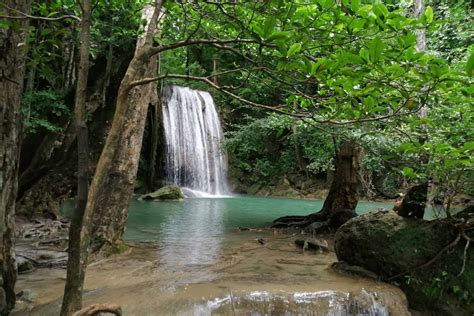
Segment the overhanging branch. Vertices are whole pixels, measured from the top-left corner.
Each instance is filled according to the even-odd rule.
[[[222,45],[236,43],[246,43],[263,44],[262,42],[254,39],[246,39],[236,38],[234,39],[221,40],[219,39],[197,39],[191,40],[189,39],[181,41],[176,42],[171,44],[158,46],[156,47],[152,47],[150,50],[151,56],[159,53],[165,51],[182,47],[194,45],[205,44],[209,45],[218,44]]]
[[[332,119],[319,119],[309,112],[304,113],[292,112],[281,110],[282,107],[286,107],[286,105],[271,106],[251,101],[241,97],[223,87],[218,85],[210,79],[216,75],[233,72],[240,71],[243,69],[238,67],[238,69],[228,70],[218,73],[211,74],[210,76],[204,77],[176,74],[165,74],[155,77],[133,81],[128,87],[128,91],[137,86],[165,79],[178,79],[199,81],[207,83],[208,85],[225,94],[243,103],[271,111],[277,113],[305,120],[308,124],[308,119],[316,124],[323,124],[339,126],[344,126],[363,123],[367,123],[380,121],[384,121],[391,118],[396,117],[413,114],[417,113],[419,109],[415,109],[411,111],[404,112],[400,111],[404,108],[404,105],[400,106],[397,110],[390,114],[372,117],[362,118],[353,120],[339,121]]]
[[[23,12],[10,7],[4,4],[1,5],[6,8],[8,8],[7,9],[15,12],[20,15],[11,16],[9,15],[0,15],[0,19],[31,19],[45,21],[59,21],[67,19],[73,19],[79,22],[81,22],[81,18],[77,16],[71,15],[65,15],[57,17],[49,17],[33,16]]]
[[[169,78],[189,80],[200,81],[207,83],[208,85],[225,94],[233,98],[242,102],[256,107],[261,108],[282,114],[287,115],[298,118],[303,118],[308,117],[307,115],[294,113],[286,112],[277,108],[282,106],[274,107],[254,102],[241,97],[235,94],[216,84],[210,79],[217,74],[210,75],[209,77],[202,77],[186,75],[174,74],[164,74],[159,76],[151,78],[147,78],[140,80],[135,81],[130,84],[130,89],[137,86]],[[231,71],[226,71],[224,72],[228,73]],[[238,69],[234,71],[237,71],[242,69]]]

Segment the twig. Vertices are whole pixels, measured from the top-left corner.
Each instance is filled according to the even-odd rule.
[[[79,22],[81,22],[81,18],[77,16],[71,15],[65,15],[57,17],[47,17],[33,16],[23,12],[10,7],[5,4],[1,4],[2,6],[19,14],[18,16],[0,15],[0,19],[31,19],[45,21],[58,21],[68,19],[73,19]]]
[[[465,269],[466,262],[467,256],[467,251],[469,247],[471,239],[467,236],[466,236],[464,232],[462,232],[463,238],[466,239],[466,244],[464,249],[463,258],[463,263],[462,268],[460,272],[457,276],[460,277],[463,273]]]
[[[461,238],[461,233],[458,233],[457,237],[451,242],[438,252],[437,255],[425,263],[422,264],[400,273],[385,279],[385,281],[391,281],[409,273],[419,269],[424,268],[430,265],[434,262],[439,258],[440,258],[442,254],[451,248],[455,247],[459,242]]]

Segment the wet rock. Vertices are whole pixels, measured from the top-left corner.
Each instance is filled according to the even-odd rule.
[[[353,265],[350,265],[343,261],[342,261],[332,264],[332,269],[338,272],[346,274],[358,276],[373,279],[379,279],[379,277],[374,273],[362,267]]]
[[[169,185],[161,188],[154,192],[142,195],[140,198],[142,200],[176,200],[180,201],[184,199],[184,195],[182,191],[179,186],[173,185]]]
[[[295,239],[295,244],[303,248],[303,250],[312,250],[325,252],[329,251],[328,244],[327,240],[321,239],[307,239],[303,240],[301,239],[297,239],[296,241]]]
[[[39,219],[34,219],[34,220],[17,224],[17,227],[15,232],[15,236],[24,239],[52,238],[60,236],[67,235],[69,227],[69,223],[65,220]]]
[[[468,255],[464,272],[458,278],[464,259],[464,252],[465,242],[461,241],[454,247],[443,254],[440,258],[429,265],[420,269],[416,268],[430,261],[444,248],[455,240],[458,234],[457,230],[452,225],[439,221],[424,221],[401,217],[392,211],[387,212],[374,212],[362,215],[352,219],[340,227],[335,236],[335,250],[339,261],[344,261],[353,266],[359,266],[374,273],[384,279],[390,279],[394,276],[404,274],[395,279],[405,292],[412,307],[420,309],[443,309],[443,315],[471,315],[474,311],[474,281],[474,258]],[[448,306],[462,306],[463,310],[459,311]]]
[[[3,288],[1,286],[0,289],[0,313],[2,313],[7,310],[6,294]]]
[[[32,291],[33,290],[25,289],[27,290],[23,290],[17,294],[17,298],[25,302],[31,303],[35,301],[37,297],[38,296],[36,292]]]
[[[67,252],[63,251],[40,249],[15,248],[15,250],[17,257],[22,257],[26,259],[32,263],[34,267],[54,267],[65,268],[67,264]]]
[[[402,292],[400,296],[395,293],[371,292],[363,289],[359,292],[354,292],[348,293],[328,290],[316,292],[274,293],[263,291],[259,292],[241,293],[232,293],[228,296],[215,298],[211,300],[205,300],[193,306],[190,313],[182,309],[184,307],[177,304],[181,310],[174,313],[177,314],[222,315],[389,315],[406,316],[410,315],[406,306],[406,300]]]
[[[30,272],[34,270],[34,266],[32,262],[26,258],[22,256],[17,256],[16,259],[17,269],[18,273],[23,274],[21,273],[26,273]]]

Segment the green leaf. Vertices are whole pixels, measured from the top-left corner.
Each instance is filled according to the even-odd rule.
[[[359,55],[364,61],[369,62],[370,60],[369,55],[369,51],[366,49],[364,48],[360,50]]]
[[[349,27],[351,28],[352,32],[358,32],[364,29],[364,24],[365,26],[366,20],[364,19],[359,19],[359,18],[352,21]]]
[[[474,75],[474,52],[473,52],[468,59],[466,66],[466,71],[469,77]]]
[[[267,18],[264,24],[263,29],[263,37],[265,38],[269,36],[274,29],[277,21],[275,17],[274,16],[270,16],[272,17]]]
[[[280,40],[284,40],[288,38],[290,34],[290,32],[286,31],[277,31],[279,32],[274,32],[265,40],[268,42],[270,42]]]
[[[382,3],[378,3],[373,5],[373,10],[376,15],[381,18],[383,18],[389,14],[389,12],[386,6]]]
[[[433,10],[431,6],[427,6],[425,11],[424,14],[426,18],[426,22],[428,23],[432,23],[433,21]]]
[[[369,52],[370,60],[375,63],[379,60],[384,48],[384,45],[380,38],[377,37],[369,43]]]
[[[457,160],[448,159],[444,161],[444,166],[447,168],[452,168],[454,166],[458,165],[459,161]]]
[[[465,143],[463,147],[462,146],[462,150],[466,151],[470,151],[474,150],[474,141],[469,142]]]
[[[408,178],[416,178],[416,175],[413,169],[409,167],[404,167],[402,171],[403,175]]]
[[[351,8],[353,12],[357,12],[360,6],[360,0],[352,0],[351,4]]]
[[[292,56],[300,51],[301,51],[302,45],[301,43],[295,43],[291,45],[287,52],[287,56],[289,57]]]

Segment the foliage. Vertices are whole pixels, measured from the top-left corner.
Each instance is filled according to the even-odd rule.
[[[474,16],[474,5],[472,1],[462,0],[430,0],[429,3],[433,6],[435,17],[440,25],[428,34],[428,43],[429,49],[441,56],[449,62],[453,64],[460,64],[466,56],[466,53],[469,46],[474,44],[474,24],[472,23]]]
[[[40,90],[24,94],[23,98],[22,113],[25,118],[24,123],[25,133],[36,133],[40,130],[54,132],[60,132],[62,129],[61,125],[57,124],[59,118],[67,117],[71,115],[70,111],[64,101],[64,95],[57,91],[49,90]]]
[[[232,2],[165,2],[166,13],[159,22],[162,30],[155,38],[155,44],[162,47],[182,41],[221,40],[226,43],[186,45],[160,53],[161,73],[207,78],[213,73],[224,72],[212,79],[221,91],[232,93],[238,97],[214,93],[227,125],[229,139],[227,145],[234,166],[251,176],[252,181],[265,182],[289,174],[306,173],[320,176],[331,167],[334,145],[347,137],[357,137],[366,153],[361,160],[368,189],[373,189],[372,178],[388,173],[388,178],[382,181],[392,192],[401,181],[401,174],[409,180],[430,179],[439,184],[437,190],[446,198],[458,192],[472,193],[468,181],[472,171],[472,113],[466,110],[472,100],[472,71],[474,63],[472,52],[472,15],[469,1],[429,0],[424,13],[418,18],[413,18],[411,1],[340,1],[313,0],[307,1]],[[77,46],[77,23],[66,20],[52,23],[42,21],[34,24],[30,33],[29,68],[36,67],[38,75],[32,92],[50,90],[61,91],[65,53]],[[141,21],[139,12],[144,2],[98,1],[94,7],[91,53],[93,63],[100,64],[109,50],[124,47],[132,51]],[[79,14],[80,10],[74,1],[37,3],[33,14],[56,17],[62,13]],[[39,102],[31,102],[32,122],[38,112],[43,120],[35,124],[54,130],[51,115],[46,115]],[[427,29],[429,52],[416,52],[416,30]],[[201,89],[210,89],[206,82],[171,78],[160,84],[179,84]],[[420,118],[419,109],[427,109],[428,117]],[[72,48],[64,49],[63,44],[73,43]],[[301,158],[296,154],[297,148],[302,150]],[[425,164],[420,157],[429,157]],[[395,153],[390,147],[400,147]],[[281,115],[269,115],[273,111]]]

